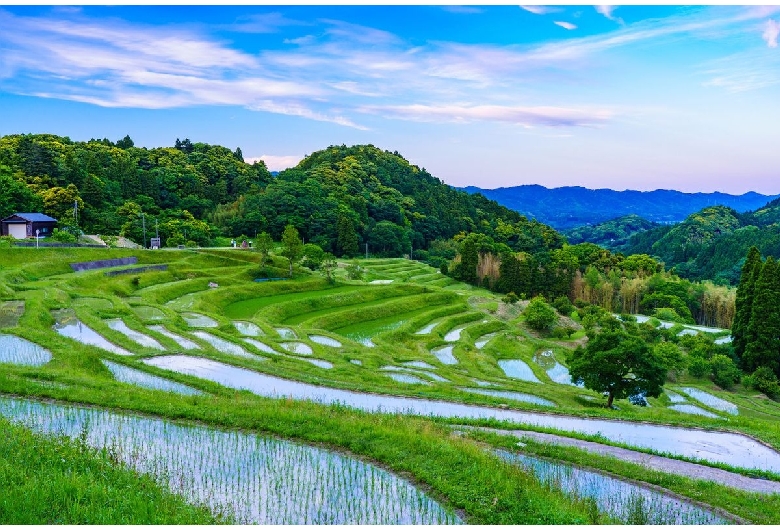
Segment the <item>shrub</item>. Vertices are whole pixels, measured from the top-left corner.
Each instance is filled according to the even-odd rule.
[[[555,299],[552,304],[555,309],[559,312],[559,314],[568,316],[574,311],[575,307],[566,296],[560,296]]]
[[[358,280],[362,279],[363,275],[362,269],[357,262],[353,262],[347,266],[345,270],[346,270],[347,277],[351,280]]]
[[[703,358],[699,357],[692,357],[689,363],[688,370],[689,375],[696,378],[703,378],[711,372],[711,369],[709,361]]]
[[[532,299],[526,308],[523,313],[528,324],[533,329],[539,331],[547,330],[557,322],[558,318],[554,309],[546,303],[543,297],[537,296]]]
[[[710,361],[710,365],[712,373],[713,381],[717,386],[726,389],[730,389],[740,378],[741,373],[732,360],[726,356],[718,354],[713,356]]]
[[[752,382],[755,389],[773,398],[780,396],[780,386],[777,377],[771,369],[767,367],[759,367],[752,375]]]
[[[509,304],[513,304],[519,301],[519,297],[513,292],[510,292],[502,298],[502,302]]]
[[[77,240],[76,236],[66,231],[57,229],[55,228],[52,234],[49,239],[52,241],[66,243],[75,243]]]

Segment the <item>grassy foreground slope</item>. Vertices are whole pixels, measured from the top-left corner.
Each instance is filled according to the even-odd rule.
[[[447,421],[365,413],[344,407],[266,398],[148,366],[141,359],[183,351],[173,340],[147,327],[154,324],[199,343],[201,350],[186,353],[285,378],[345,389],[550,412],[548,407],[466,392],[487,381],[504,391],[529,393],[556,403],[555,412],[577,415],[742,431],[780,448],[780,437],[775,427],[780,411],[775,403],[755,400],[749,392],[720,393],[703,381],[681,378],[676,385],[696,386],[738,403],[741,415],[727,418],[701,418],[667,409],[668,397],[651,400],[651,407],[639,407],[620,400],[620,410],[605,410],[602,396],[582,388],[554,383],[532,358],[549,349],[560,363],[566,363],[565,354],[579,339],[553,341],[526,330],[520,304],[507,304],[490,292],[451,281],[436,287],[436,270],[409,260],[360,260],[363,280],[348,280],[344,266],[336,271],[337,286],[331,289],[321,274],[298,270],[294,280],[255,283],[259,257],[241,250],[136,252],[140,264],[168,263],[168,270],[106,277],[102,271],[69,272],[68,262],[131,255],[131,251],[99,250],[11,249],[0,254],[0,301],[24,301],[24,312],[16,324],[1,331],[23,337],[50,350],[54,359],[39,368],[5,364],[0,371],[0,393],[134,411],[176,420],[275,435],[348,452],[407,477],[474,524],[553,524],[606,522],[587,502],[571,499],[486,451],[486,443],[499,446],[504,442],[453,435]],[[780,511],[778,496],[755,499],[719,486],[710,486],[714,504],[729,498],[728,510],[758,523],[778,522]],[[58,336],[53,330],[53,310],[70,309],[80,321],[134,355],[126,357]],[[184,396],[118,382],[100,360],[108,360],[199,389],[208,395]],[[206,332],[245,349],[258,358],[233,356],[208,345],[184,319],[190,311],[211,318],[217,325]],[[289,340],[279,336],[276,327],[290,327],[312,351],[311,357],[333,365],[325,370],[284,349]],[[243,341],[230,316],[255,324],[263,332],[258,338],[275,353],[257,352]],[[542,384],[507,378],[497,361],[517,358],[526,362]],[[154,338],[167,349],[163,352],[138,345],[106,323],[119,318],[130,328]],[[339,333],[336,322],[375,331],[371,349]],[[693,497],[699,485],[662,476],[663,486],[681,495]],[[587,465],[642,480],[641,473],[580,455]],[[425,384],[401,384],[389,377],[386,367],[413,371]],[[451,345],[458,365],[442,364],[432,351]],[[309,339],[317,333],[342,342],[340,349],[325,346]],[[397,325],[376,331],[377,317],[397,317]],[[424,362],[436,369],[416,369],[403,363]],[[442,303],[420,307],[421,295]],[[244,311],[227,314],[228,307],[244,307]],[[430,371],[446,381],[426,376]],[[473,424],[497,425],[488,420]],[[126,522],[119,517],[105,522]],[[264,304],[271,298],[280,304]],[[457,332],[459,339],[446,339]]]

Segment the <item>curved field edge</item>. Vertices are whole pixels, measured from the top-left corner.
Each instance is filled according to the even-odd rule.
[[[205,508],[190,505],[181,497],[158,485],[152,478],[119,465],[111,459],[108,452],[95,450],[78,440],[36,434],[23,427],[15,425],[0,416],[0,522],[5,525],[40,524],[150,524],[213,524],[222,522]]]
[[[484,451],[480,445],[468,440],[450,436],[448,430],[427,420],[391,415],[369,414],[339,406],[324,406],[306,402],[257,398],[240,391],[230,398],[208,398],[172,396],[164,401],[139,398],[134,392],[121,395],[99,396],[84,389],[74,388],[71,403],[85,404],[118,411],[138,412],[164,418],[194,422],[218,427],[273,435],[354,454],[412,481],[437,500],[463,514],[469,524],[564,524],[595,523],[585,504],[568,498],[560,492],[552,491],[521,470]]]

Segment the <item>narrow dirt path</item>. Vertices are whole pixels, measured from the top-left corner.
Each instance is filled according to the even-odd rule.
[[[519,438],[526,437],[539,442],[574,447],[590,452],[614,457],[624,461],[638,464],[651,469],[695,479],[706,480],[741,490],[769,494],[780,494],[780,482],[757,478],[753,478],[720,469],[707,466],[608,445],[550,434],[523,430],[505,430],[480,427],[472,427],[458,426],[459,429],[477,429],[502,434],[515,436]]]

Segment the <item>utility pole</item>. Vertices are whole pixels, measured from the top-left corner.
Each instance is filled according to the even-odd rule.
[[[366,243],[365,246],[365,258],[368,259],[368,243]]]
[[[141,213],[142,217],[143,239],[143,247],[145,250],[146,246],[146,236],[145,219],[145,215],[143,212]]]
[[[156,238],[159,239],[158,222],[157,218],[155,218],[155,224]]]

